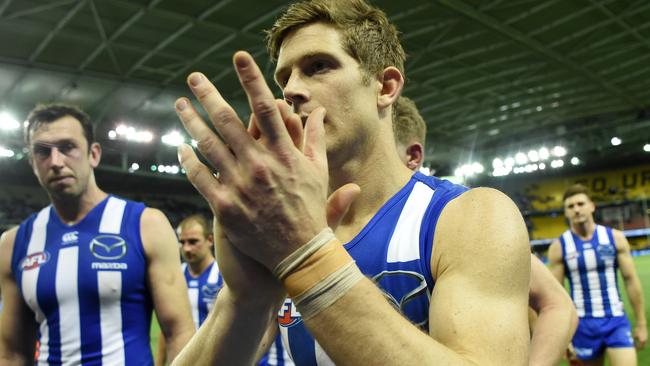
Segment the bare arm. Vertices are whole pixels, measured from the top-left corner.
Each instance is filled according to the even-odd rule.
[[[563,287],[556,281],[550,271],[535,257],[531,254],[531,281],[529,297],[529,303],[538,315],[531,342],[530,366],[557,365],[560,361],[576,329],[578,320],[574,304]]]
[[[380,365],[389,364],[412,365],[522,365],[528,362],[527,298],[530,269],[527,232],[517,209],[505,196],[493,190],[479,189],[466,193],[448,205],[443,212],[437,225],[432,266],[436,281],[430,304],[430,335],[423,333],[394,310],[386,301],[374,284],[365,278],[337,301],[306,322],[311,332],[337,365]]]
[[[4,233],[0,239],[0,285],[3,296],[3,308],[0,320],[0,364],[9,366],[28,365],[33,365],[36,340],[36,326],[33,314],[23,300],[16,283],[11,268],[11,260],[17,229],[14,228]]]
[[[553,276],[563,287],[564,284],[565,269],[564,267],[562,250],[560,241],[557,239],[555,239],[550,246],[548,251],[549,263],[549,268]]]
[[[634,337],[637,342],[637,348],[643,349],[648,338],[646,317],[645,310],[643,292],[641,284],[635,268],[633,260],[630,251],[630,247],[628,242],[623,233],[617,230],[613,230],[613,234],[617,250],[617,260],[623,278],[627,293],[635,315],[635,320]]]
[[[157,355],[156,353],[155,365],[158,366],[164,366],[166,363],[166,344],[165,339],[163,334],[161,333],[158,340]]]
[[[147,208],[143,213],[141,219],[141,232],[143,244],[147,258],[149,287],[162,333],[167,342],[167,359],[172,360],[192,336],[194,331],[186,285],[182,275],[175,234],[164,214],[158,210]]]
[[[276,317],[277,307],[267,302],[262,303],[245,299],[238,300],[226,285],[219,293],[214,307],[196,334],[173,362],[172,366],[221,365],[253,365],[256,361],[258,350],[268,324]]]

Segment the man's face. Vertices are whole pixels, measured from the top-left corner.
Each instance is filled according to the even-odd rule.
[[[181,251],[185,261],[190,264],[199,263],[204,260],[207,256],[211,256],[212,241],[211,237],[207,238],[204,235],[202,227],[197,223],[190,223],[179,230],[179,242],[181,246]]]
[[[29,149],[32,168],[41,185],[53,197],[78,197],[86,190],[92,169],[98,165],[101,153],[99,145],[95,143],[91,147],[89,153],[88,142],[83,133],[83,128],[78,120],[70,116],[65,116],[55,121],[42,124],[31,131]]]
[[[586,222],[592,219],[592,216],[595,210],[595,206],[591,200],[589,199],[587,195],[581,193],[568,197],[564,202],[564,211],[565,215],[569,221],[573,224],[581,224]]]
[[[323,23],[314,23],[302,27],[290,33],[284,40],[280,49],[275,76],[275,80],[282,89],[285,99],[302,118],[304,123],[310,112],[320,106],[326,108],[325,126],[327,137],[328,157],[331,165],[336,166],[347,159],[372,145],[377,128],[378,112],[377,100],[381,85],[376,78],[364,83],[362,71],[358,62],[342,48],[340,34],[334,27]]]

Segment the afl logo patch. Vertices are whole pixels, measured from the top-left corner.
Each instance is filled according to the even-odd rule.
[[[100,235],[91,240],[90,246],[90,250],[95,258],[106,260],[116,260],[126,256],[127,248],[125,240],[119,236],[113,235]]]
[[[280,326],[286,328],[291,327],[301,322],[301,315],[297,310],[291,299],[287,298],[282,306],[279,311],[277,319]]]
[[[201,290],[203,294],[204,297],[209,300],[214,300],[216,297],[221,288],[222,287],[215,283],[214,284],[208,283],[206,283],[202,288]]]
[[[31,254],[27,256],[22,260],[20,265],[23,271],[26,271],[38,268],[49,261],[51,255],[46,251],[40,252]]]

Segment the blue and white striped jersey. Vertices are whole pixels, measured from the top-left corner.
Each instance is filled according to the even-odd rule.
[[[616,273],[618,268],[617,257],[617,251],[612,233],[612,229],[601,225],[597,225],[591,240],[582,241],[579,237],[569,230],[565,231],[560,238],[564,265],[566,270],[565,274],[569,279],[571,291],[571,295],[579,317],[591,317],[595,318],[623,316],[624,310],[618,287]]]
[[[223,280],[219,272],[216,261],[213,261],[199,276],[193,277],[190,273],[187,263],[182,263],[182,268],[187,284],[189,298],[195,327],[197,330],[205,320],[216,299],[217,294],[223,285]]]
[[[152,305],[146,282],[146,262],[140,234],[140,217],[145,208],[143,204],[109,196],[95,207],[76,225],[66,225],[60,220],[53,207],[49,206],[25,220],[18,229],[12,257],[12,271],[24,300],[35,315],[40,343],[38,365],[130,365],[137,366],[153,364],[149,339]]]
[[[203,322],[204,322],[213,306],[219,291],[223,286],[223,279],[219,271],[217,262],[213,261],[199,276],[193,277],[190,273],[187,263],[182,263],[182,268],[188,288],[188,292],[194,323],[197,330]],[[293,366],[288,354],[284,351],[279,335],[267,352],[257,365],[262,366]]]
[[[430,295],[434,285],[431,275],[430,261],[435,227],[440,214],[446,204],[467,190],[465,186],[455,185],[448,181],[415,173],[407,184],[388,201],[382,207],[356,237],[345,246],[362,272],[376,283],[390,302],[406,317],[424,330],[428,330],[428,320]],[[334,364],[318,343],[309,333],[291,299],[287,299],[279,312],[278,321],[283,341],[295,364],[301,366],[328,366]]]

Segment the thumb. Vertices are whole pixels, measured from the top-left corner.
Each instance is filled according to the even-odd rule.
[[[345,215],[348,211],[351,205],[361,192],[361,189],[357,184],[349,183],[339,188],[329,196],[327,203],[326,210],[328,224],[333,230],[338,226]]]

